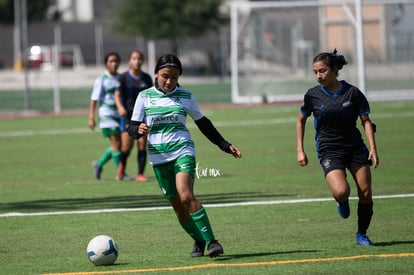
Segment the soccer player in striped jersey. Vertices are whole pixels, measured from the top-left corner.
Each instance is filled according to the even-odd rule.
[[[144,61],[144,56],[142,52],[138,50],[135,50],[130,53],[129,60],[129,69],[118,77],[119,85],[115,93],[115,101],[119,112],[121,116],[121,133],[122,143],[120,163],[117,176],[119,180],[127,180],[131,178],[125,173],[127,159],[133,147],[134,140],[128,134],[127,130],[132,114],[135,102],[138,95],[141,91],[151,87],[153,85],[152,79],[147,73],[143,72],[141,68]],[[146,142],[146,138],[144,137],[137,140],[137,154],[138,172],[136,177],[136,181],[141,182],[146,182],[147,179],[144,174],[147,159]]]
[[[118,68],[120,64],[120,57],[116,52],[111,52],[106,55],[104,60],[106,69],[106,72],[95,80],[91,97],[89,108],[89,117],[88,126],[93,130],[96,126],[95,116],[97,104],[99,107],[98,112],[99,128],[101,129],[103,137],[107,138],[111,141],[111,146],[107,148],[98,160],[94,164],[94,175],[97,180],[101,180],[101,174],[105,163],[112,159],[115,165],[116,169],[118,169],[120,159],[121,149],[120,118],[118,111],[115,104],[114,95],[115,91],[118,86],[118,82],[117,78],[118,74]]]
[[[379,163],[374,133],[376,128],[369,118],[370,109],[369,104],[364,94],[356,87],[343,80],[337,80],[338,73],[347,63],[343,55],[338,55],[336,49],[331,53],[321,53],[313,59],[313,69],[316,80],[321,84],[308,90],[304,97],[304,102],[301,107],[296,126],[297,148],[297,161],[300,166],[306,166],[308,162],[303,142],[306,120],[313,112],[316,135],[316,147],[319,160],[327,182],[337,203],[340,216],[346,219],[350,214],[349,202],[350,188],[346,174],[346,169],[350,172],[356,183],[359,199],[357,212],[358,218],[358,228],[356,236],[356,243],[363,246],[369,246],[373,244],[366,234],[373,214],[373,207],[371,183],[371,173],[370,166],[378,167]],[[370,149],[363,142],[362,136],[356,125],[358,118],[360,118]]]
[[[202,114],[191,93],[178,85],[178,80],[182,72],[182,66],[180,61],[175,55],[167,54],[160,57],[155,67],[155,86],[143,91],[138,95],[128,132],[134,139],[147,136],[149,159],[164,197],[168,199],[172,206],[182,227],[195,240],[190,256],[195,257],[203,256],[206,245],[209,257],[215,257],[224,253],[223,246],[216,240],[205,209],[195,196],[193,190],[196,161],[194,143],[186,126],[187,114],[193,119],[200,130],[208,139],[222,150],[232,155],[236,158],[240,158],[241,154],[239,149],[224,139],[209,119]]]

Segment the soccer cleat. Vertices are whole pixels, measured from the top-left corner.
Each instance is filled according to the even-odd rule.
[[[136,181],[139,182],[146,182],[149,180],[142,174],[138,174],[136,177]]]
[[[133,178],[127,174],[125,173],[124,172],[122,179],[124,181],[131,181]]]
[[[345,219],[349,217],[350,213],[349,201],[347,200],[345,201],[337,201],[338,207],[337,205],[339,215],[343,218]]]
[[[117,175],[116,180],[121,181],[131,181],[133,178],[127,174],[125,172],[121,177]]]
[[[370,240],[366,234],[363,234],[358,232],[356,235],[356,242],[358,245],[365,246],[371,246],[372,244],[371,240]]]
[[[103,170],[103,168],[99,166],[98,166],[96,161],[93,162],[94,171],[94,175],[97,180],[100,180],[101,178],[101,174]]]
[[[206,244],[206,242],[204,241],[195,241],[193,247],[192,251],[190,255],[192,256],[190,257],[200,257],[204,256],[204,252]]]
[[[217,240],[212,240],[208,245],[208,254],[211,258],[219,256],[219,255],[224,253],[223,247],[221,245]]]

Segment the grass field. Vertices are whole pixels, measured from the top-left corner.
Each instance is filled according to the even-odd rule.
[[[202,109],[226,138],[242,149],[243,159],[235,159],[223,153],[200,134],[192,122],[189,123],[196,145],[199,168],[221,173],[206,175],[196,180],[196,195],[206,207],[217,238],[224,246],[225,254],[217,259],[188,257],[193,243],[179,226],[174,214],[160,193],[149,165],[146,171],[151,180],[147,183],[115,182],[115,169],[111,162],[105,166],[102,181],[93,180],[91,162],[98,157],[109,144],[98,132],[87,130],[87,116],[56,116],[0,120],[0,234],[2,242],[0,249],[0,274],[163,274],[167,272],[175,274],[414,274],[413,258],[414,254],[414,175],[412,167],[414,160],[414,101],[372,103],[372,118],[378,126],[377,143],[381,163],[379,168],[373,171],[374,196],[381,196],[374,200],[374,216],[368,234],[375,244],[371,247],[359,247],[355,243],[357,200],[351,200],[351,217],[345,221],[339,217],[315,156],[312,123],[308,122],[305,143],[310,163],[305,169],[296,165],[295,122],[299,105],[277,106],[273,105]],[[120,255],[115,265],[106,267],[94,267],[86,258],[86,247],[89,240],[98,234],[109,234],[120,244]],[[135,162],[130,158],[127,173],[135,174]],[[352,182],[351,197],[357,196]],[[100,213],[103,208],[109,211]]]
[[[193,93],[199,103],[230,103],[230,83],[225,81],[214,83],[208,83],[193,85],[186,85],[185,87]],[[73,89],[63,88],[60,92],[61,110],[66,111],[76,109],[88,109],[91,92],[91,88],[81,88]],[[0,90],[0,114],[21,112],[25,111],[25,98],[24,91],[18,90]],[[32,89],[30,92],[30,111],[39,112],[53,112],[54,109],[53,104],[53,89]]]

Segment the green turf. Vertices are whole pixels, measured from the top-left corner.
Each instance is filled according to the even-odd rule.
[[[308,121],[305,144],[310,161],[309,167],[299,168],[296,163],[295,124],[298,105],[216,109],[203,109],[204,113],[212,120],[223,135],[242,150],[243,159],[235,159],[223,153],[198,132],[193,122],[189,123],[196,145],[199,168],[217,172],[196,180],[196,196],[206,205],[216,236],[224,246],[225,254],[217,259],[188,257],[192,243],[179,226],[172,210],[20,217],[0,217],[0,258],[1,274],[35,274],[77,272],[106,272],[136,274],[143,269],[152,274],[263,274],[408,274],[414,272],[413,259],[414,197],[378,199],[374,201],[374,217],[368,234],[377,245],[366,248],[354,244],[356,225],[356,201],[351,199],[351,217],[347,220],[339,219],[334,201],[250,206],[210,207],[217,203],[229,203],[330,197],[314,152],[312,121]],[[115,181],[115,169],[110,162],[104,168],[103,178],[100,182],[93,180],[91,162],[99,156],[109,143],[97,132],[87,130],[87,116],[58,116],[50,117],[0,120],[0,170],[0,214],[16,212],[31,213],[63,211],[167,206],[167,202],[162,198],[149,165],[146,172],[151,181],[144,184]],[[414,194],[414,175],[411,167],[414,162],[414,126],[414,102],[373,103],[371,117],[378,126],[377,140],[381,166],[373,172],[374,195]],[[91,238],[99,234],[110,234],[120,245],[120,255],[116,265],[107,267],[94,267],[86,258],[86,245]],[[135,163],[131,157],[127,171],[131,174],[135,173]],[[352,182],[351,196],[357,196]],[[380,259],[372,255],[392,255]],[[182,268],[194,266],[192,270]]]
[[[243,83],[242,79],[239,89],[241,95],[260,95],[264,94],[269,95],[295,95],[302,96],[309,88],[317,85],[314,79],[311,77],[307,79],[291,80],[267,78],[263,80],[259,80],[253,79],[253,83]],[[366,83],[366,91],[368,95],[373,91],[377,92],[390,93],[390,91],[408,90],[412,91],[414,84],[414,79],[404,79],[406,80],[397,79],[399,80],[382,78],[383,79],[367,80]],[[356,85],[355,82],[350,81],[349,83]]]
[[[239,85],[241,95],[303,95],[309,87],[315,86],[317,84],[313,79],[301,80],[278,80],[268,79],[265,81],[258,81],[251,85],[242,82]],[[231,102],[231,85],[229,81],[225,80],[207,83],[203,81],[199,83],[193,84],[182,83],[184,87],[192,92],[199,103],[209,104],[214,103],[227,103]],[[91,91],[91,88],[80,88],[74,89],[62,88],[60,92],[61,109],[64,111],[71,110],[88,109]],[[25,95],[23,90],[2,90],[0,93],[0,114],[9,113],[16,113],[25,111]],[[29,111],[36,112],[54,112],[53,104],[54,98],[52,89],[31,89],[28,101],[30,106]],[[414,84],[414,80],[400,80],[397,86],[395,80],[385,79],[379,80],[367,81],[367,94],[371,91],[384,91],[384,93],[394,90],[411,90]],[[249,86],[253,89],[250,93],[246,90]]]
[[[225,81],[209,84],[185,85],[185,88],[191,91],[197,99],[198,103],[215,103],[230,102],[230,83]],[[63,88],[60,92],[61,110],[86,109],[87,111],[89,104],[91,89],[86,88],[72,89]],[[25,100],[24,91],[17,90],[9,91],[0,91],[0,113],[13,113],[25,111]],[[49,89],[34,89],[30,91],[30,111],[41,112],[53,112],[54,109],[53,104],[53,90]]]

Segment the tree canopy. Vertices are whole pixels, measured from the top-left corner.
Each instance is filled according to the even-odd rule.
[[[220,7],[223,0],[205,0],[201,1],[187,0],[124,0],[116,15],[116,20],[114,24],[116,30],[129,36],[142,36],[147,39],[157,40],[158,39],[168,39],[172,44],[173,49],[176,53],[180,42],[185,38],[198,36],[204,34],[207,30],[215,29],[227,19],[220,14]]]

